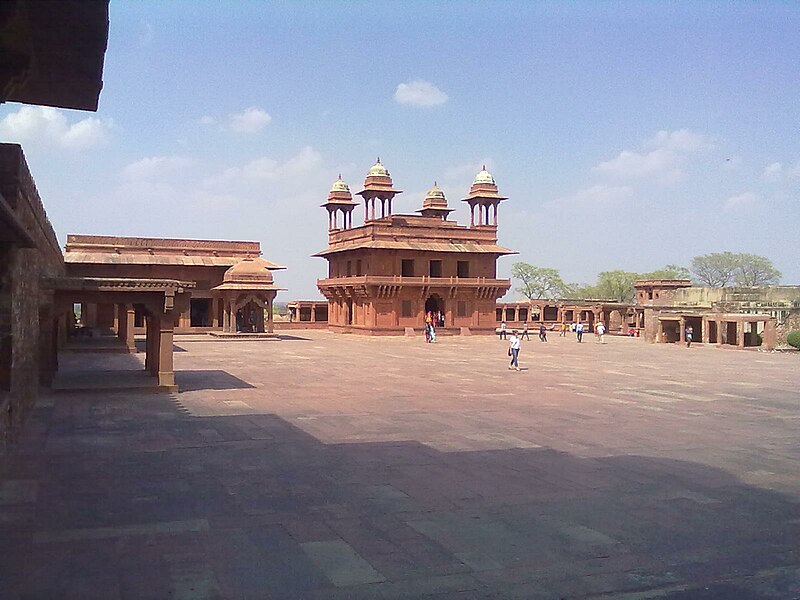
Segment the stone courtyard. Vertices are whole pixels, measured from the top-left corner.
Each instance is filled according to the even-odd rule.
[[[280,341],[213,341],[201,336],[176,337],[175,368],[181,394],[88,390],[80,382],[133,382],[142,356],[82,353],[61,355],[62,388],[74,388],[42,397],[0,473],[0,597],[7,599],[385,599],[392,598],[651,599],[800,599],[800,402],[797,391],[798,355],[644,343],[638,339],[612,337],[603,345],[550,333],[549,343],[523,341],[520,372],[507,371],[506,343],[490,337],[441,337],[436,345],[420,339],[344,336],[318,331],[295,331]],[[84,370],[126,369],[87,376]]]

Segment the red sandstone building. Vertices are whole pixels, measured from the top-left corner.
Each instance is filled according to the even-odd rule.
[[[369,169],[362,192],[357,193],[365,202],[365,223],[353,228],[352,213],[357,205],[347,185],[340,177],[334,184],[323,207],[327,209],[329,217],[328,249],[315,254],[329,261],[328,277],[317,281],[318,288],[329,301],[328,326],[335,331],[371,334],[400,334],[423,328],[426,311],[444,314],[444,328],[447,333],[494,333],[496,301],[511,287],[510,279],[497,279],[496,266],[498,257],[515,253],[497,244],[497,207],[506,197],[500,196],[494,179],[484,168],[476,177],[465,200],[471,208],[471,220],[469,228],[448,219],[450,209],[444,194],[436,185],[428,192],[418,215],[392,214],[393,200],[401,191],[394,188],[389,172],[379,161]]]
[[[261,251],[259,242],[146,238],[69,234],[64,255],[67,275],[72,277],[166,279],[194,282],[189,303],[176,316],[175,333],[229,332],[271,329],[271,308],[275,293],[271,293],[268,301],[255,292],[277,292],[269,272],[286,268],[260,258]],[[119,331],[121,318],[119,307],[111,303],[83,303],[81,307],[82,325],[95,329]],[[143,334],[145,330],[145,311],[143,306],[133,305],[132,334]],[[249,281],[237,283],[241,270],[256,266],[253,272],[262,275],[257,282],[252,281],[253,275],[245,274]],[[264,323],[264,309],[268,310],[268,324]]]

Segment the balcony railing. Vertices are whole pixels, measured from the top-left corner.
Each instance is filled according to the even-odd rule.
[[[457,277],[441,277],[421,276],[417,277],[399,276],[385,276],[364,275],[360,276],[347,276],[331,277],[317,280],[317,285],[401,285],[443,287],[456,285],[463,286],[491,286],[510,285],[511,281],[507,279],[502,279],[482,277],[467,278]]]

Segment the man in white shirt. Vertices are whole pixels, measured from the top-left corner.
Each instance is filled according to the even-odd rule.
[[[604,340],[605,328],[604,323],[600,322],[596,325],[596,329],[597,339],[598,343],[605,343]]]
[[[578,322],[575,329],[578,343],[582,342],[582,338],[584,329],[584,326],[582,322]]]
[[[513,370],[520,371],[518,360],[519,353],[521,344],[521,341],[517,334],[516,330],[513,330],[510,339],[509,337],[510,342],[509,351],[511,356],[511,360],[509,366],[509,370]]]

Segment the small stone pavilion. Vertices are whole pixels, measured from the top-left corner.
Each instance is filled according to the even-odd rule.
[[[223,307],[223,335],[253,335],[274,337],[274,327],[273,302],[278,291],[283,290],[274,285],[272,273],[269,271],[273,264],[261,258],[244,259],[227,270],[224,275],[222,284],[213,288],[213,291],[218,293]],[[219,335],[216,331],[211,335]]]
[[[317,281],[318,288],[329,302],[328,317],[329,328],[335,331],[376,335],[408,334],[423,327],[426,312],[440,313],[444,318],[444,333],[494,333],[496,301],[511,287],[510,279],[497,279],[496,264],[498,257],[516,253],[497,244],[498,205],[507,198],[500,195],[493,177],[485,168],[478,173],[465,200],[472,210],[469,228],[447,219],[450,212],[444,192],[435,184],[427,194],[417,214],[393,214],[393,201],[401,191],[396,189],[387,168],[379,160],[369,170],[362,190],[357,194],[364,200],[365,216],[364,225],[353,227],[352,213],[359,203],[354,201],[348,185],[340,177],[335,181],[323,206],[329,214],[328,248],[315,255],[329,260],[328,277]]]

